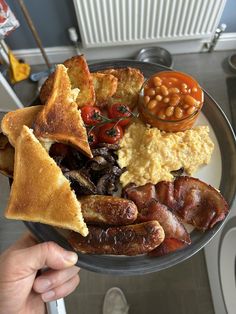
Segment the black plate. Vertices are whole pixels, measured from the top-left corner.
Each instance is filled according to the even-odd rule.
[[[152,258],[145,255],[132,257],[122,256],[90,255],[77,253],[79,254],[78,266],[92,271],[109,274],[124,275],[144,274],[159,271],[175,265],[187,259],[197,252],[202,248],[210,241],[223,225],[225,220],[208,231],[204,233],[197,231],[191,233],[192,244],[188,247],[165,256],[156,258]],[[220,184],[220,191],[231,206],[234,198],[236,187],[236,142],[234,134],[230,125],[224,113],[211,96],[205,91],[205,104],[203,107],[203,112],[210,122],[218,141],[221,153],[222,165],[222,172]],[[157,72],[171,69],[159,65],[138,61],[122,60],[111,61],[92,64],[90,66],[91,73],[108,68],[113,68],[132,67],[139,68],[143,73],[146,78]],[[63,247],[71,249],[65,238],[58,233],[54,228],[39,223],[25,222],[26,225],[37,238],[42,241],[46,241],[53,240]]]

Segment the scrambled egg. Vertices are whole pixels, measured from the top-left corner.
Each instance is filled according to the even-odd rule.
[[[180,169],[182,166],[188,175],[192,175],[198,168],[201,165],[209,163],[214,148],[214,144],[209,136],[209,126],[198,126],[184,132],[169,133],[161,131],[156,128],[150,128],[139,122],[134,122],[127,130],[121,142],[118,152],[118,163],[121,168],[125,167],[128,169],[121,176],[120,180],[123,186],[132,182],[139,186],[150,182],[154,184],[164,180],[171,181],[174,179],[171,171]]]

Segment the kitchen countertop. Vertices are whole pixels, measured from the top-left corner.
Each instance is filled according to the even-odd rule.
[[[80,273],[81,283],[78,289],[66,299],[66,306],[70,314],[101,313],[101,308],[104,295],[107,289],[113,286],[119,286],[125,292],[130,308],[130,314],[151,314],[158,313],[163,314],[167,313],[192,314],[214,314],[203,251],[202,250],[190,259],[172,268],[157,273],[139,276],[119,277],[97,274],[82,270]],[[230,70],[225,59],[233,52],[229,51],[224,52],[219,52],[196,54],[174,55],[173,57],[175,70],[183,71],[195,77],[204,88],[216,100],[223,110],[231,122],[231,115],[227,94],[226,77],[235,76]],[[13,241],[14,241],[25,228],[21,222],[5,220],[1,213],[0,224],[0,252],[4,249]],[[15,86],[15,90],[19,97],[25,105],[29,105],[35,96],[36,84],[29,82],[23,82]],[[8,197],[9,189],[7,180],[0,175],[0,200],[1,212],[3,211]],[[34,72],[40,70],[46,66],[36,66],[32,68]]]

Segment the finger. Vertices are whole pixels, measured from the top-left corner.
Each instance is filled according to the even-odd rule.
[[[67,268],[72,266],[76,263],[78,258],[77,254],[73,252],[67,251],[55,243],[53,242],[44,242],[46,243],[37,244],[27,248],[6,251],[4,255],[2,256],[2,260],[7,260],[7,263],[5,263],[5,269],[4,273],[6,278],[4,280],[10,281],[12,278],[16,278],[20,279],[35,273],[40,269],[47,267],[57,270]]]
[[[30,248],[26,249],[28,258],[26,262],[28,266],[33,270],[38,270],[46,266],[53,269],[61,269],[70,267],[76,263],[78,258],[77,254],[73,252],[65,250],[54,242],[43,242],[45,243],[38,244]]]
[[[80,279],[78,275],[76,275],[68,281],[63,284],[62,285],[55,288],[46,292],[46,293],[41,294],[42,300],[45,302],[51,301],[66,297],[68,295],[75,290],[78,285],[80,281]]]
[[[34,291],[38,293],[43,293],[52,289],[56,287],[60,286],[72,278],[78,273],[80,269],[76,266],[72,266],[72,267],[66,269],[60,270],[50,270],[46,272],[45,272],[40,276],[36,278],[33,287]]]

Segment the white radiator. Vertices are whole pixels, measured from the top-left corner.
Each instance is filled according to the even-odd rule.
[[[211,37],[215,30],[219,22],[226,0],[74,0],[77,18],[83,46],[84,48],[107,46],[135,44],[182,40],[195,39]]]

